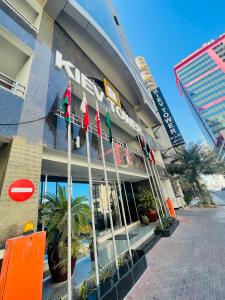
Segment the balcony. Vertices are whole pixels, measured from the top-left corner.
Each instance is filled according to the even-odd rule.
[[[119,168],[122,169],[146,174],[145,167],[141,150],[140,151],[128,145],[121,140],[117,137],[113,137],[113,143],[116,163]],[[84,131],[82,127],[82,119],[76,115],[72,113],[71,116],[71,121],[73,129],[73,138],[80,136],[80,148],[72,150],[72,153],[81,157],[86,157],[87,153],[86,150],[86,139]],[[54,148],[60,150],[67,151],[67,144],[65,126],[64,116],[62,111],[59,108],[55,114],[56,118],[57,126],[55,143]],[[90,124],[89,129],[89,133],[90,155],[92,160],[97,162],[102,161],[102,154],[101,149],[100,140],[97,136],[97,130],[96,125]],[[114,160],[113,156],[112,145],[109,141],[108,134],[102,129],[102,134],[104,151],[106,164],[114,165]]]
[[[12,93],[22,97],[24,97],[26,89],[26,87],[21,84],[17,81],[16,81],[11,78],[0,72],[0,86],[4,88],[5,89],[10,90]]]

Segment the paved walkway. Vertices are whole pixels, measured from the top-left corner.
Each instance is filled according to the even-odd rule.
[[[148,264],[148,268],[126,298],[126,300],[193,300],[220,300],[225,299],[225,207],[220,207],[216,208],[193,208],[189,210],[178,211],[178,216],[180,224],[174,233],[171,238],[162,238],[147,255]]]

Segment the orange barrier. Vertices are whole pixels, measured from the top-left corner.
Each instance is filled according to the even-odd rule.
[[[169,198],[167,199],[167,203],[169,210],[170,216],[176,218],[176,213],[174,209],[172,200]]]
[[[0,277],[0,300],[42,300],[42,286],[44,266],[45,240],[46,236],[46,232],[42,231],[25,236],[9,239],[7,240],[6,245]]]

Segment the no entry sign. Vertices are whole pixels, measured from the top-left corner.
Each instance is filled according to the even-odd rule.
[[[8,192],[9,195],[12,200],[18,202],[23,202],[31,198],[34,192],[34,185],[32,181],[27,179],[21,179],[13,182],[10,186]]]

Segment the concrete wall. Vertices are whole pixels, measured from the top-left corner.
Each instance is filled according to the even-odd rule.
[[[9,157],[10,150],[11,148],[11,144],[5,143],[0,147],[0,194],[1,196],[1,192],[3,183],[5,176],[6,169]]]
[[[3,244],[6,237],[19,235],[22,233],[23,227],[26,222],[33,222],[36,226],[39,200],[39,187],[41,171],[42,151],[42,145],[34,145],[26,143],[25,139],[17,137],[13,139],[9,155],[8,163],[5,172],[5,177],[2,188],[0,199],[0,246]],[[8,189],[12,182],[21,178],[26,178],[32,181],[35,186],[35,192],[31,199],[20,203],[11,200],[8,194]]]

